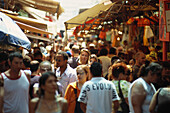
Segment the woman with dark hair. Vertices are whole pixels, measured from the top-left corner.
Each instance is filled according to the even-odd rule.
[[[54,72],[49,71],[44,73],[43,73],[39,80],[39,98],[33,98],[30,103],[30,113],[67,113],[67,101],[62,97],[56,97],[55,95],[57,88],[57,77],[56,77]]]
[[[151,102],[149,107],[149,111],[152,113],[169,113],[170,107],[169,109],[170,105],[170,67],[169,69],[170,65],[170,62],[166,61],[164,61],[160,64],[163,66],[162,74],[162,78],[163,80],[161,81],[165,83],[162,85],[161,86],[154,95]]]
[[[162,70],[162,66],[160,64],[152,62],[153,63],[151,63],[147,65],[146,64],[141,66],[139,73],[139,78],[134,81],[131,85],[129,89],[128,96],[129,105],[130,111],[132,113],[150,113],[149,111],[149,107],[151,100],[153,96],[156,91],[156,90],[153,84],[151,84],[157,82],[158,79],[160,79]]]

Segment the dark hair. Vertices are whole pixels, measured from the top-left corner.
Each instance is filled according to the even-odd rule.
[[[36,49],[41,50],[39,49],[41,48],[37,47],[32,48],[35,50]]]
[[[121,52],[119,52],[118,55],[119,58],[124,59],[125,57],[125,53]]]
[[[63,51],[60,51],[56,54],[58,55],[62,55],[64,60],[68,60],[68,54],[67,53]]]
[[[26,54],[23,58],[23,63],[25,66],[26,67],[30,67],[31,57],[27,55]]]
[[[99,76],[103,75],[102,74],[102,66],[99,62],[95,62],[91,64],[90,70],[92,74],[94,77]]]
[[[19,52],[13,52],[9,54],[9,58],[10,62],[12,62],[14,58],[15,57],[19,57],[17,58],[23,59],[23,57],[21,53]]]
[[[40,52],[39,50],[34,53],[34,58],[38,56],[39,56],[43,57],[43,53],[42,55],[41,50]]]
[[[116,78],[118,78],[120,73],[121,73],[125,74],[125,70],[128,69],[126,65],[127,64],[121,63],[116,63],[118,64],[113,64],[112,67],[112,76]]]
[[[7,52],[3,51],[1,51],[0,54],[0,62],[3,61],[7,61],[8,59],[9,54]]]
[[[99,55],[101,56],[106,55],[108,54],[108,50],[106,48],[102,48],[100,51]]]
[[[112,47],[109,49],[109,54],[113,54],[116,55],[116,48]]]
[[[40,63],[36,60],[34,60],[30,62],[30,71],[32,72],[36,72],[38,69]]]
[[[49,77],[50,76],[54,76],[57,80],[57,78],[54,72],[50,71],[43,73],[39,80],[39,87],[40,91],[39,89],[40,93],[39,91],[39,97],[43,96],[44,94],[44,90],[40,87],[43,85],[45,85],[46,81]]]
[[[162,66],[161,65],[157,63],[151,62],[150,64],[146,64],[145,62],[145,64],[141,66],[139,71],[138,76],[147,76],[148,72],[151,71],[152,71],[153,74],[157,73],[157,72],[162,70]]]
[[[111,58],[111,62],[113,65],[115,61],[119,59],[119,57],[118,56],[114,56]]]

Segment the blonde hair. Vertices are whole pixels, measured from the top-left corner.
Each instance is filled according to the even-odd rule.
[[[88,75],[87,80],[91,79],[90,74],[90,70],[88,65],[79,65],[78,67],[77,65],[76,71],[81,68],[84,70],[87,75]]]

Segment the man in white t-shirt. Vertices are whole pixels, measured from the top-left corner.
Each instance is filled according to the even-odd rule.
[[[0,113],[29,113],[29,88],[30,82],[29,84],[30,79],[29,74],[21,70],[23,65],[23,57],[21,53],[19,52],[13,52],[9,54],[8,63],[10,67],[10,69],[9,69],[4,72],[0,74],[0,79],[1,83],[0,90]]]
[[[111,82],[102,77],[102,65],[99,63],[97,62],[95,62],[91,65],[90,70],[90,71],[93,77],[92,78],[90,81],[85,82],[82,88],[79,96],[78,101],[81,102],[81,105],[86,105],[86,109],[86,113],[111,113],[112,111],[112,102],[114,105],[114,112],[116,113],[117,109],[118,109],[119,105],[118,101],[119,99],[118,95],[116,91],[115,85]],[[82,108],[85,108],[85,107],[82,106]],[[85,104],[82,104],[83,103]]]

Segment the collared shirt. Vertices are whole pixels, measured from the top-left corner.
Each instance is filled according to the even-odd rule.
[[[111,113],[112,109],[112,102],[118,100],[119,100],[119,98],[114,84],[110,81],[109,81],[102,77],[94,77],[89,81],[85,82],[81,90],[78,100],[80,102],[87,104],[87,106],[86,113]]]
[[[56,75],[59,81],[58,82],[62,84],[64,92],[65,94],[65,91],[68,85],[73,82],[77,81],[77,77],[76,70],[70,67],[68,63],[67,66],[67,68],[66,69],[62,75],[60,75],[60,67],[56,69]]]

